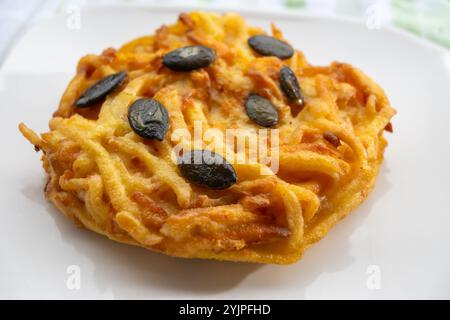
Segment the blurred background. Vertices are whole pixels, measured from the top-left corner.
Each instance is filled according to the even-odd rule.
[[[381,28],[385,26],[394,26],[405,30],[416,36],[427,40],[446,48],[450,50],[450,0],[0,0],[0,65],[7,54],[8,50],[20,36],[29,26],[53,15],[66,12],[75,6],[81,8],[87,5],[159,5],[175,7],[182,11],[189,6],[201,7],[207,10],[214,10],[214,8],[224,8],[231,11],[240,9],[249,10],[303,12],[303,13],[326,16],[337,16],[358,18],[365,22],[368,28]]]

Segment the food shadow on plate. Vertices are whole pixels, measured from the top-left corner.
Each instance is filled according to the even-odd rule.
[[[157,287],[163,290],[175,290],[192,294],[219,294],[237,287],[246,278],[255,275],[256,279],[264,279],[264,281],[248,281],[247,286],[260,291],[270,288],[286,288],[294,285],[298,288],[296,298],[305,297],[308,286],[323,273],[333,273],[341,271],[353,263],[355,259],[350,254],[350,237],[363,223],[372,211],[372,205],[381,199],[385,193],[389,191],[391,183],[387,179],[389,169],[383,164],[374,191],[364,203],[338,225],[321,241],[308,250],[301,261],[287,266],[267,265],[175,258],[136,247],[114,242],[83,228],[76,228],[72,221],[63,216],[52,204],[44,200],[41,186],[24,187],[21,191],[23,195],[32,201],[44,206],[54,220],[63,241],[87,258],[94,266],[93,282],[100,290],[112,293],[115,298],[130,298],[133,294],[133,285],[137,284],[141,288]],[[122,283],[129,287],[124,290]]]

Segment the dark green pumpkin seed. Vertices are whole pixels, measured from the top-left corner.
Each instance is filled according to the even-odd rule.
[[[295,50],[287,43],[270,36],[264,35],[257,35],[249,38],[248,43],[253,50],[260,54],[264,56],[275,56],[281,59],[287,59],[293,56]]]
[[[169,118],[168,113],[165,107],[155,99],[144,98],[136,100],[130,107],[128,111],[128,117],[129,123],[134,132],[143,138],[148,139],[154,139],[162,141],[168,129],[169,123]]]
[[[188,46],[177,49],[168,53],[164,55],[163,60],[163,64],[168,68],[175,71],[189,71],[197,69],[204,68],[208,66],[215,60],[216,56],[214,50],[205,46],[197,45],[195,46]]]
[[[127,73],[122,71],[118,73],[107,76],[98,81],[88,88],[78,99],[75,104],[77,107],[82,108],[89,107],[102,100],[110,93],[114,91],[117,87],[121,85],[127,76]]]
[[[178,166],[181,173],[188,181],[197,185],[214,189],[226,189],[237,182],[237,176],[232,165],[220,155],[212,151],[206,150],[193,150],[185,153],[178,160]]]
[[[280,70],[279,78],[280,86],[284,94],[289,101],[291,103],[299,107],[303,107],[304,103],[304,100],[298,80],[294,72],[290,68],[286,66]]]
[[[266,127],[270,127],[278,123],[278,113],[276,108],[269,100],[262,97],[256,94],[250,94],[246,102],[245,106],[247,114],[251,120],[261,126]]]

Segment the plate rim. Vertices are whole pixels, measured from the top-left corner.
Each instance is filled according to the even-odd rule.
[[[124,3],[102,4],[87,3],[79,6],[81,11],[86,10],[94,11],[97,10],[107,10],[111,9],[116,10],[151,10],[157,13],[179,13],[187,11],[200,11],[224,13],[233,12],[250,17],[262,18],[266,18],[271,22],[275,19],[292,20],[299,19],[307,19],[338,22],[366,28],[364,19],[361,17],[356,17],[345,15],[323,15],[315,13],[296,10],[291,10],[283,8],[275,8],[271,9],[261,8],[253,9],[245,7],[239,8],[232,8],[232,6],[224,5],[192,4],[184,5],[180,11],[180,6],[173,3],[157,4],[144,4]],[[8,44],[0,58],[0,73],[4,70],[15,48],[32,29],[51,21],[66,14],[64,9],[48,17],[36,21],[26,22],[21,26],[17,36]],[[422,38],[395,26],[385,24],[375,31],[382,30],[393,33],[401,37],[422,47],[432,50],[437,53],[450,56],[450,50],[429,40]]]

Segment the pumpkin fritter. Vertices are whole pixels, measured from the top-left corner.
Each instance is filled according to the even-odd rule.
[[[373,187],[383,156],[386,143],[382,133],[395,113],[382,89],[361,71],[348,64],[335,62],[325,67],[311,66],[300,51],[294,50],[278,29],[272,25],[272,36],[260,29],[247,25],[242,17],[232,13],[221,15],[202,12],[183,13],[175,24],[160,27],[155,34],[136,39],[117,49],[107,49],[99,55],[89,54],[79,61],[76,74],[69,84],[49,124],[51,131],[38,135],[21,123],[19,127],[24,136],[43,153],[43,165],[49,177],[44,194],[60,211],[80,225],[118,241],[179,257],[284,264],[296,262],[309,246],[323,237],[333,226],[366,198]],[[206,140],[194,141],[182,137],[174,138],[181,129],[195,137],[196,122],[204,130],[215,129],[224,134],[231,129],[277,132],[277,169],[258,158],[256,162],[235,161],[239,154],[248,154],[249,150],[225,149],[230,141],[218,139],[213,147]],[[174,149],[180,144],[190,151],[186,160],[197,155],[216,158],[199,164],[177,163],[173,157]]]

